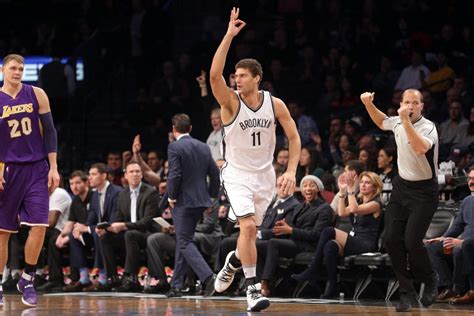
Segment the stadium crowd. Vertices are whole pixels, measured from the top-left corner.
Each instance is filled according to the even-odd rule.
[[[240,5],[248,26],[230,51],[229,65],[247,56],[263,61],[263,89],[284,100],[298,128],[302,146],[296,181],[298,188],[293,196],[284,196],[280,190],[268,209],[258,235],[258,272],[264,294],[270,296],[278,287],[278,269],[289,268],[277,263],[280,258],[294,258],[298,253],[315,252],[330,267],[337,267],[337,253],[325,245],[336,228],[355,234],[367,235],[372,242],[366,247],[348,247],[343,255],[382,250],[377,243],[382,233],[384,207],[390,198],[391,180],[397,173],[397,156],[393,135],[379,131],[367,116],[358,96],[364,91],[374,91],[382,110],[389,115],[396,115],[404,89],[413,88],[422,91],[425,117],[436,123],[440,142],[438,179],[441,201],[455,208],[457,217],[452,227],[441,235],[427,240],[429,251],[441,280],[439,301],[463,304],[474,301],[474,270],[446,266],[441,246],[446,239],[456,263],[470,245],[473,221],[474,163],[473,36],[467,9],[462,1],[442,2],[398,0],[385,5],[371,0],[349,1],[259,0]],[[167,177],[167,146],[174,139],[169,135],[171,118],[176,113],[188,113],[193,123],[193,136],[207,142],[218,166],[222,166],[222,124],[218,107],[210,92],[208,73],[213,52],[218,44],[230,4],[222,1],[198,1],[192,5],[185,1],[135,0],[72,1],[50,0],[48,9],[32,0],[28,9],[44,13],[44,19],[33,20],[0,35],[0,50],[4,56],[12,52],[28,55],[70,56],[72,63],[54,68],[52,72],[39,71],[39,83],[49,95],[62,142],[58,155],[65,183],[50,195],[50,222],[42,260],[44,268],[37,271],[38,291],[101,291],[170,293],[169,281],[176,244],[171,210],[163,198]],[[209,264],[219,271],[229,250],[233,248],[239,228],[226,220],[229,205],[223,191],[212,207],[206,211],[196,230],[194,241]],[[380,206],[358,221],[343,210],[348,192],[356,191],[359,204],[380,201]],[[288,155],[287,140],[279,127],[274,165],[277,176],[285,171]],[[3,282],[4,291],[12,290],[22,268],[21,256],[11,255]],[[312,294],[330,298],[340,294],[334,270],[327,270],[328,287],[321,290],[316,285]],[[67,71],[79,57],[84,60],[85,80],[68,86]],[[10,241],[10,253],[19,253],[28,232],[26,227]],[[193,273],[189,273],[180,294],[202,290]],[[77,129],[88,128],[93,120],[99,125],[74,146]],[[110,142],[96,144],[94,139],[106,129],[114,130]],[[235,88],[233,69],[226,69],[228,85]],[[1,7],[8,5],[23,8],[24,4],[2,1]],[[154,222],[155,217],[162,217],[168,224]],[[16,22],[13,16],[6,18],[6,25]],[[183,24],[183,17],[193,16],[189,11],[197,15]],[[305,279],[297,276],[294,288]],[[134,203],[134,215],[130,211],[130,203]]]

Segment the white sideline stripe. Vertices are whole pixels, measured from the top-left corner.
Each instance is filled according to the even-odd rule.
[[[101,292],[97,293],[77,292],[70,293],[47,293],[42,296],[69,296],[74,295],[74,296],[97,297],[110,297],[153,298],[160,298],[167,299],[166,295],[160,294],[153,294],[131,293],[121,293]],[[351,300],[345,300],[341,301],[337,299],[337,300],[316,299],[292,298],[277,298],[270,298],[270,302],[281,303],[294,303],[317,304],[330,304],[349,303],[353,303],[357,301]],[[172,299],[177,300],[187,300],[191,299],[210,300],[218,300],[241,301],[246,301],[246,297],[216,296],[207,297],[195,295],[191,295],[189,296],[184,296],[172,298]]]

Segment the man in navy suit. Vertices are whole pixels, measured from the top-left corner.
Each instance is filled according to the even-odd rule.
[[[102,163],[97,163],[92,165],[89,171],[89,180],[90,186],[97,190],[92,193],[90,204],[90,208],[88,213],[87,224],[76,223],[70,238],[70,260],[72,265],[80,269],[80,280],[76,283],[65,287],[63,291],[73,292],[82,290],[87,291],[95,291],[108,284],[103,264],[102,255],[102,251],[100,245],[100,235],[104,234],[106,230],[95,227],[100,222],[112,222],[117,205],[117,201],[118,193],[122,191],[122,188],[110,183],[107,179],[108,175],[107,166]],[[85,255],[85,249],[95,247],[95,259],[94,266],[100,269],[99,284],[98,286],[90,284],[87,265]]]
[[[176,232],[177,245],[175,255],[174,275],[171,283],[172,289],[167,293],[167,297],[179,296],[179,289],[183,287],[188,265],[191,267],[204,285],[206,295],[212,295],[215,276],[209,266],[204,259],[193,241],[196,226],[202,216],[205,209],[212,206],[212,199],[216,199],[219,188],[219,171],[212,157],[209,147],[204,143],[194,139],[189,134],[192,128],[189,116],[185,114],[176,114],[172,119],[172,130],[175,141],[168,145],[168,155],[169,169],[167,181],[167,187],[168,201],[172,209],[173,221]],[[206,183],[209,176],[209,185]]]

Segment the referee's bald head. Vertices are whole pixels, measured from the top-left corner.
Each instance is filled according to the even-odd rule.
[[[416,94],[419,96],[420,102],[421,103],[423,103],[423,95],[419,90],[415,89],[406,89],[402,94],[402,101],[403,99],[407,93],[411,93]]]

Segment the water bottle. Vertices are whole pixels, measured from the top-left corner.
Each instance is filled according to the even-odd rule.
[[[150,278],[149,274],[146,274],[144,277],[144,290],[149,290],[150,288],[151,280],[151,276]]]
[[[339,299],[340,301],[344,301],[344,292],[340,292],[339,295]]]

